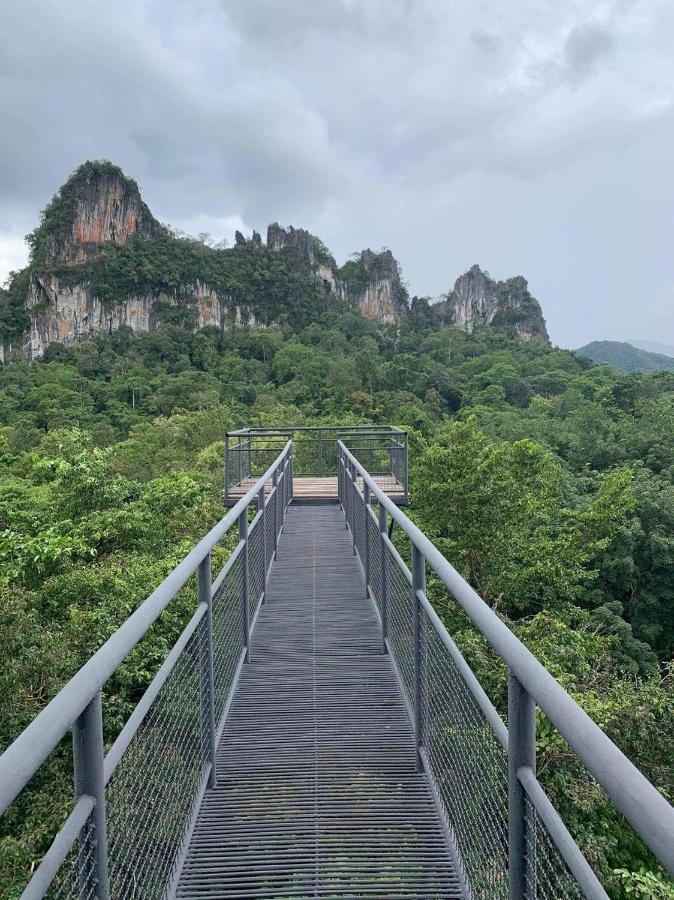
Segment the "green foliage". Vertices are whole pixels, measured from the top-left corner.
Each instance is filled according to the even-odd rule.
[[[674,371],[674,358],[661,354],[648,351],[635,347],[628,343],[612,341],[594,341],[574,351],[580,356],[586,357],[597,363],[607,363],[622,372],[631,372]]]
[[[53,344],[41,362],[13,362],[0,370],[0,647],[7,665],[0,675],[0,688],[16,699],[0,715],[0,736],[6,745],[220,517],[224,431],[247,425],[367,422],[400,424],[410,432],[413,515],[455,565],[614,740],[667,795],[672,796],[672,679],[669,668],[674,649],[674,375],[618,374],[566,353],[478,328],[471,334],[439,326],[417,301],[416,313],[406,325],[381,327],[348,308],[325,308],[319,294],[307,294],[259,244],[246,241],[225,254],[160,233],[133,256],[112,246],[89,274],[109,286],[111,303],[129,289],[171,293],[194,277],[213,285],[221,272],[223,297],[247,298],[251,312],[267,290],[282,313],[280,325],[192,331],[189,321],[167,323],[148,335],[125,329],[67,348]],[[539,771],[549,793],[614,896],[667,896],[662,872],[545,718],[539,718]],[[0,842],[3,895],[16,896],[30,866],[45,851],[70,797],[68,747],[61,749],[3,821]],[[193,591],[187,590],[167,611],[106,688],[106,739],[117,734],[193,608]],[[506,672],[445,592],[430,579],[428,592],[498,709],[505,711]]]

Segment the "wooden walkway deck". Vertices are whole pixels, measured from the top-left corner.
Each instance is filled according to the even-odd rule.
[[[321,502],[328,501],[336,501],[338,497],[337,476],[316,477],[310,476],[296,476],[293,480],[293,495],[298,502],[307,501]],[[390,475],[374,476],[374,480],[397,505],[404,505],[406,501],[404,487]],[[230,489],[227,500],[233,506],[256,482],[256,478],[250,478],[245,480],[240,484]],[[358,478],[358,484],[362,491],[362,479]],[[272,489],[270,484],[267,489]]]
[[[461,895],[444,834],[425,775],[416,773],[412,730],[389,658],[381,653],[379,623],[365,591],[364,580],[339,506],[328,504],[321,506],[291,505],[251,645],[251,662],[244,667],[218,750],[218,785],[204,797],[177,892],[180,898],[419,898],[455,898]]]

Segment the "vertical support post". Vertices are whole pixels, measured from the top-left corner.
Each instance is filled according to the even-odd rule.
[[[351,508],[351,523],[353,547],[353,555],[356,555],[357,551],[356,546],[356,515],[357,485],[355,465],[353,463],[349,463],[350,477],[350,487],[352,499]]]
[[[527,882],[527,870],[526,837],[527,822],[525,793],[517,774],[519,768],[528,767],[535,771],[536,762],[535,743],[536,732],[535,721],[535,702],[511,671],[508,675],[508,820],[509,870],[509,900],[520,900],[531,897]]]
[[[252,477],[253,472],[252,461],[252,441],[253,441],[252,437],[249,437],[248,444],[248,476]]]
[[[262,514],[259,525],[262,529],[263,553],[263,584],[262,603],[266,602],[266,588],[268,565],[267,536],[266,521],[265,485],[263,485],[258,494],[257,503],[258,501],[258,510],[261,510]]]
[[[294,497],[294,486],[293,463],[293,449],[292,443],[289,452],[289,498],[291,502]]]
[[[243,479],[242,471],[243,467],[243,460],[242,456],[243,450],[243,445],[242,440],[239,436],[237,439],[236,452],[237,450],[237,466],[238,484],[241,484]]]
[[[380,502],[378,520],[381,583],[381,618],[382,640],[382,651],[385,655],[388,651],[387,645],[388,627],[388,558],[387,551],[384,539],[387,533],[387,513],[384,507]]]
[[[225,433],[225,448],[224,471],[224,497],[225,501],[229,494],[229,446],[229,434]]]
[[[273,509],[274,523],[273,546],[274,558],[277,558],[278,554],[278,499],[279,495],[278,472],[277,467],[272,474],[272,484],[274,500],[274,511]]]
[[[319,427],[318,432],[318,459],[319,477],[322,477],[323,473],[323,434],[321,429]]]
[[[408,463],[408,435],[407,431],[404,435],[403,463],[404,489],[405,501],[408,502],[409,498],[409,486]]]
[[[93,814],[94,828],[93,873],[96,885],[96,895],[99,900],[109,900],[110,895],[108,867],[106,811],[104,769],[104,752],[102,714],[102,698],[99,690],[75,722],[73,728],[73,757],[75,790],[77,799],[84,795],[92,796],[95,800]],[[84,853],[80,852],[78,861],[80,868],[79,875],[82,886],[86,885],[89,873],[80,869],[84,862]]]
[[[209,788],[215,787],[217,782],[216,761],[215,697],[213,643],[213,618],[212,595],[211,555],[210,551],[198,566],[198,597],[199,603],[206,603],[206,613],[205,617],[206,631],[206,653],[202,663],[205,667],[203,681],[206,687],[203,699],[203,717],[204,727],[208,735],[208,759],[211,765],[208,783]]]
[[[365,559],[365,596],[367,600],[369,595],[370,575],[370,544],[369,540],[370,520],[370,489],[368,485],[364,483],[363,491],[364,495],[364,518],[365,522],[364,537]]]
[[[423,744],[424,731],[423,712],[423,688],[424,674],[423,669],[421,605],[417,594],[418,590],[425,592],[426,585],[425,560],[422,554],[413,542],[411,546],[412,558],[412,584],[414,667],[414,706],[416,757],[417,771],[423,771],[423,766],[420,751]]]
[[[242,553],[242,565],[243,569],[242,586],[242,608],[243,628],[245,652],[245,663],[250,661],[249,605],[249,557],[248,528],[247,507],[238,516],[239,536],[240,540],[244,542]]]

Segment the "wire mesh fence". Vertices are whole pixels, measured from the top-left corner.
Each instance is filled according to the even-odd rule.
[[[562,856],[528,795],[525,799],[525,846],[526,864],[525,871],[527,898],[534,900],[557,900],[562,897],[566,900],[581,900],[585,896]]]
[[[259,513],[256,517],[249,531],[248,552],[248,560],[250,587],[249,622],[252,622],[255,613],[264,591],[265,583],[265,524],[263,520],[263,515]]]
[[[243,555],[239,554],[213,597],[213,652],[215,715],[217,722],[222,717],[240,659],[244,642],[244,630],[242,614],[243,574]]]
[[[45,895],[48,900],[94,900],[98,895],[98,883],[95,872],[94,860],[95,844],[94,813],[92,810],[82,827],[78,838],[71,848]]]
[[[423,602],[413,593],[413,574],[395,549],[382,526],[361,491],[365,473],[345,454],[341,457],[340,501],[366,576],[370,595],[376,606],[415,730],[419,719],[420,753],[439,800],[439,805],[469,892],[477,900],[508,900],[512,875],[508,868],[513,823],[508,821],[510,780],[506,732],[496,713],[421,591]],[[517,784],[525,799],[521,826],[524,848],[519,864],[523,872],[522,900],[579,900],[584,897],[607,898],[597,880],[579,876],[585,860],[568,832],[549,831],[535,804],[542,802],[536,793],[532,801],[523,784]],[[572,871],[558,843],[560,839],[575,863]],[[414,606],[419,603],[419,629],[414,635]],[[369,480],[372,502],[381,502],[374,484]],[[424,570],[428,563],[419,555]],[[591,885],[585,891],[580,883]]]
[[[476,897],[508,898],[507,862],[508,858],[508,766],[507,755],[431,622],[423,615],[421,632],[424,697],[424,746],[468,880]]]
[[[107,785],[106,795],[110,889],[113,896],[133,898],[161,898],[175,871],[186,825],[190,819],[207,766],[207,721],[204,716],[206,691],[206,618],[202,617],[146,715]]]

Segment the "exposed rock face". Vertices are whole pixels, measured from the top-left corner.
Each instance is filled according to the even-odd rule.
[[[322,282],[336,297],[356,305],[365,317],[384,322],[392,322],[408,314],[407,293],[401,282],[399,266],[389,249],[377,253],[368,249],[362,251],[359,256],[338,268],[334,259],[319,239],[303,229],[283,228],[275,223],[268,227],[267,243],[270,248],[283,254],[298,273]]]
[[[88,284],[62,285],[56,276],[36,275],[31,281],[27,304],[31,312],[31,328],[24,342],[24,352],[27,358],[39,358],[50,343],[57,342],[70,346],[99,332],[111,332],[122,326],[130,326],[134,331],[149,332],[157,329],[162,320],[158,310],[162,304],[175,305],[175,298],[164,294],[135,296],[111,308],[106,307],[91,291]],[[225,329],[240,324],[254,324],[254,317],[222,299],[208,286],[197,282],[191,289],[191,302],[184,307],[192,314],[195,329],[210,326]]]
[[[89,167],[85,164],[54,199],[46,211],[44,227],[49,231],[45,244],[43,263],[76,264],[83,263],[97,257],[106,241],[125,246],[133,236],[152,237],[160,227],[142,200],[136,183],[126,178],[120,170],[110,164]],[[55,228],[50,220],[50,210],[58,215],[58,223]]]
[[[537,300],[529,293],[527,280],[521,276],[515,276],[504,281],[497,282],[475,265],[456,280],[454,287],[445,300],[434,307],[437,314],[451,324],[469,331],[477,324],[488,325],[497,330],[517,336],[526,341],[537,339],[549,344],[549,339],[541,308]]]
[[[398,264],[390,250],[386,249],[378,253],[367,249],[362,251],[359,257],[346,263],[338,272],[337,289],[341,296],[357,305],[365,317],[384,322],[393,322],[408,314],[408,299],[407,292],[402,283]]]

